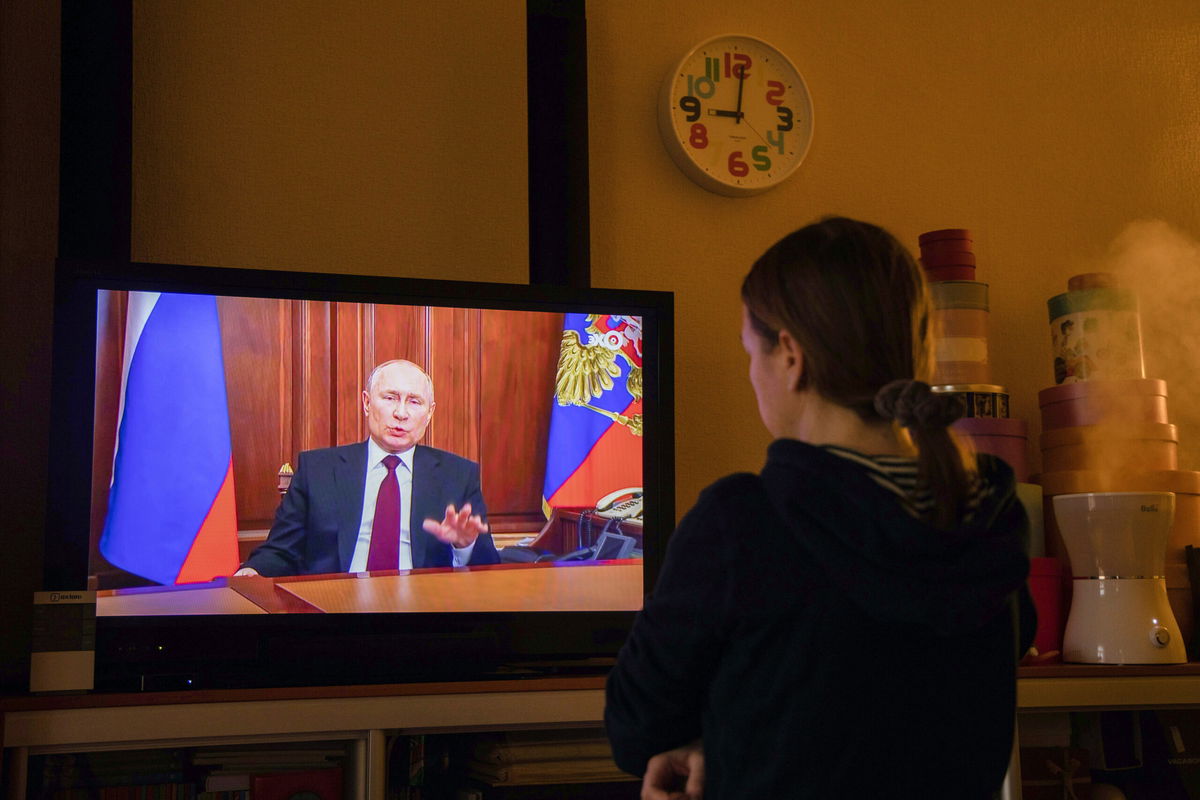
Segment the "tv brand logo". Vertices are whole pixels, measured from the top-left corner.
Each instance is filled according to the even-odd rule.
[[[1141,505],[1140,510],[1143,512],[1157,512],[1158,508],[1157,504],[1152,504],[1150,505]]]
[[[76,593],[68,593],[52,592],[50,598],[50,602],[57,602],[75,600],[83,600],[83,595]]]

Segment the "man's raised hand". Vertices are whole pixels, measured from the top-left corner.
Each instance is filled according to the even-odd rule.
[[[488,532],[488,525],[484,523],[479,515],[471,515],[471,503],[465,503],[461,510],[456,510],[453,504],[447,506],[444,518],[440,523],[433,519],[424,520],[423,529],[443,542],[457,548],[463,548],[472,544],[480,534]]]

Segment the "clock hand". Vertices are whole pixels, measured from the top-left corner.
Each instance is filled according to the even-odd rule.
[[[762,140],[764,144],[770,146],[770,142],[768,142],[762,134],[747,121],[747,126]]]
[[[743,66],[738,71],[738,75],[739,79],[738,86],[737,105],[735,113],[735,120],[737,124],[740,124],[743,116],[741,111],[742,105],[743,90],[745,75],[745,67]]]
[[[712,109],[710,108],[707,113],[714,116],[729,117],[733,117],[740,120],[743,115],[740,111],[733,111]]]

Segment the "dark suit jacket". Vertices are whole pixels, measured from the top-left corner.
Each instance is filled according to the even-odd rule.
[[[267,540],[252,553],[243,566],[255,568],[261,575],[273,577],[289,575],[347,572],[350,567],[361,523],[367,464],[367,442],[302,452],[299,456],[293,480],[279,507]],[[452,549],[422,529],[424,519],[442,520],[448,503],[460,508],[469,501],[473,512],[486,519],[486,508],[481,494],[479,464],[448,452],[417,445],[414,454],[409,524],[414,568],[452,566]],[[481,534],[476,541],[469,565],[498,564],[500,559],[489,534]]]

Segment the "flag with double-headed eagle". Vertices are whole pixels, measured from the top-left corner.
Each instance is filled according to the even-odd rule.
[[[565,316],[550,424],[543,506],[548,518],[555,507],[595,507],[604,496],[627,489],[641,492],[642,479],[642,318],[634,316],[570,313]]]

